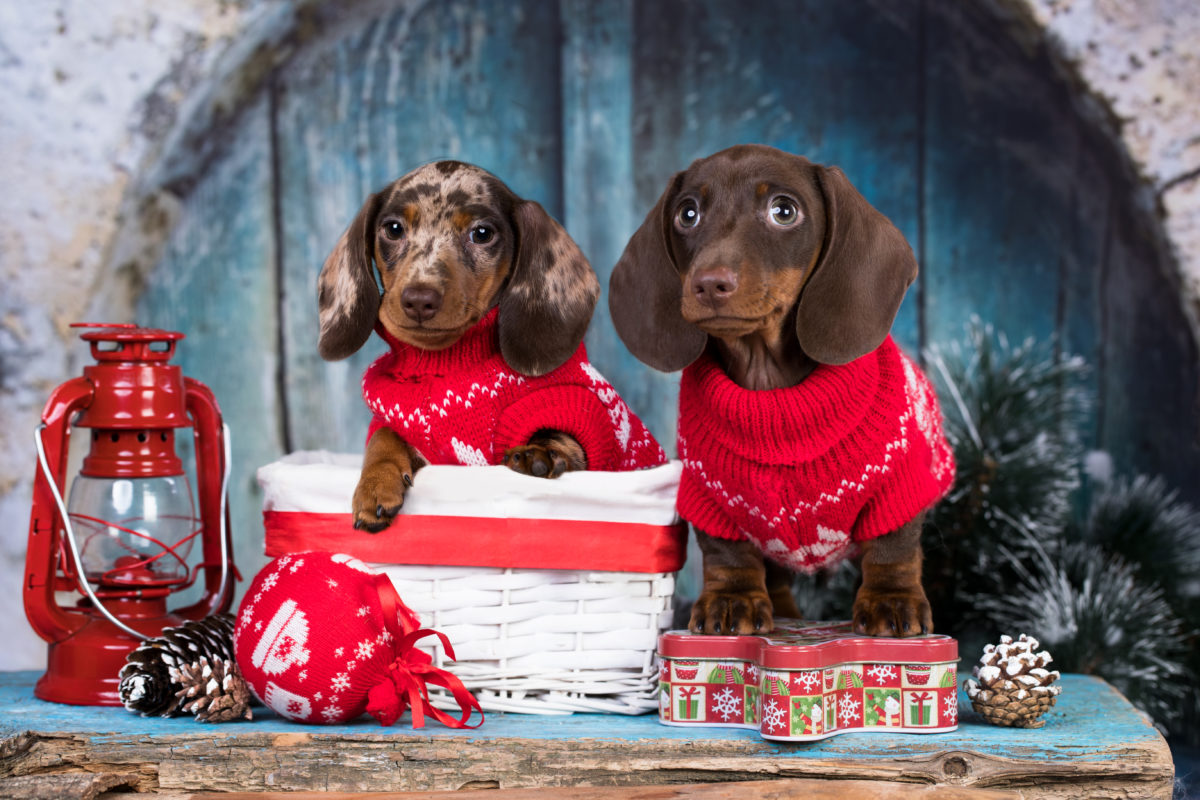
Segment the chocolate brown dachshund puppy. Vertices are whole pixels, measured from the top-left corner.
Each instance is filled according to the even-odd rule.
[[[394,347],[405,345],[427,352],[450,351],[471,331],[494,309],[502,360],[519,375],[503,374],[509,383],[527,383],[526,376],[543,376],[558,368],[578,351],[599,294],[599,284],[588,262],[568,235],[536,202],[522,200],[489,172],[457,161],[442,161],[417,169],[368,198],[325,262],[318,279],[319,351],[326,360],[343,359],[358,350],[376,328]],[[369,436],[363,470],[353,498],[354,527],[376,532],[388,526],[399,510],[416,471],[433,458],[432,450],[448,449],[448,442],[419,442],[398,433],[394,426],[381,425]],[[503,453],[503,463],[517,471],[540,477],[556,477],[566,471],[588,468],[586,453],[572,435],[546,427]],[[478,447],[459,447],[472,458],[446,463],[493,463]],[[376,281],[376,267],[382,283],[382,295]],[[484,400],[476,397],[476,412]]]
[[[851,611],[855,631],[872,635],[909,636],[932,630],[931,611],[921,584],[921,529],[927,509],[948,489],[954,463],[941,431],[940,414],[928,382],[892,342],[888,333],[906,290],[918,274],[915,258],[903,235],[856,191],[842,172],[769,147],[746,144],[721,151],[676,174],[627,247],[611,278],[610,309],[618,333],[637,358],[664,372],[685,368],[680,399],[681,514],[693,524],[703,556],[703,586],[689,622],[695,632],[748,633],[771,630],[774,616],[800,617],[790,590],[792,569],[813,570],[860,551],[863,581]]]

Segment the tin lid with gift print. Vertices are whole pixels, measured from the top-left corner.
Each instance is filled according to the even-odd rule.
[[[668,631],[660,636],[658,652],[664,658],[713,659],[737,659],[756,662],[760,667],[790,670],[818,669],[846,662],[928,664],[958,661],[957,641],[949,636],[930,634],[901,639],[869,636],[852,633],[850,622],[819,622],[781,619],[770,634],[734,636],[694,634],[684,630]]]

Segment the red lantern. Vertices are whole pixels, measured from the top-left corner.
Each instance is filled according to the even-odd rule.
[[[51,701],[83,705],[120,705],[117,675],[129,652],[144,639],[159,635],[163,628],[230,609],[234,574],[225,497],[229,468],[228,434],[212,391],[168,362],[183,334],[128,325],[75,325],[97,329],[81,334],[97,363],[84,367],[83,374],[55,388],[46,405],[35,437],[40,464],[35,479],[23,593],[27,617],[37,633],[49,643],[48,668],[34,689],[37,697]],[[69,437],[73,426],[90,430],[90,449],[64,503]],[[199,513],[197,517],[184,465],[174,449],[177,430],[193,428]],[[204,595],[195,604],[168,613],[167,597],[193,584],[200,569],[204,570]],[[197,536],[202,540],[201,563],[190,568],[187,556]],[[81,593],[73,605],[60,605],[60,592]]]

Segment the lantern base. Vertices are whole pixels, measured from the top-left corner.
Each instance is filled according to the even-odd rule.
[[[63,704],[97,706],[121,706],[118,675],[128,656],[141,642],[118,628],[94,611],[85,610],[78,612],[88,617],[88,621],[74,634],[65,640],[48,644],[48,669],[35,685],[34,694],[40,699]],[[183,624],[184,619],[172,614],[154,617],[120,618],[123,623],[150,636],[160,636],[164,628]]]

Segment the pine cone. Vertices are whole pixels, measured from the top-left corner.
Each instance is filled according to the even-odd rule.
[[[146,715],[172,716],[179,713],[179,701],[176,695],[182,686],[171,676],[171,670],[194,663],[202,656],[233,660],[233,615],[223,614],[208,617],[198,621],[188,621],[181,626],[164,629],[162,636],[145,641],[130,654],[120,672],[119,695],[126,708]]]
[[[175,695],[177,704],[185,711],[194,713],[199,722],[225,722],[237,719],[252,719],[250,691],[233,659],[216,658],[211,664],[207,658],[202,656],[197,662],[172,670],[172,678],[183,687]]]
[[[975,711],[992,724],[1017,727],[1036,728],[1045,725],[1043,716],[1055,703],[1062,686],[1050,685],[1060,677],[1060,672],[1044,669],[1053,660],[1047,651],[1036,652],[1040,642],[1022,633],[1016,642],[1009,636],[1002,636],[999,645],[986,645],[979,664],[973,669],[977,680],[964,680],[964,687]]]

